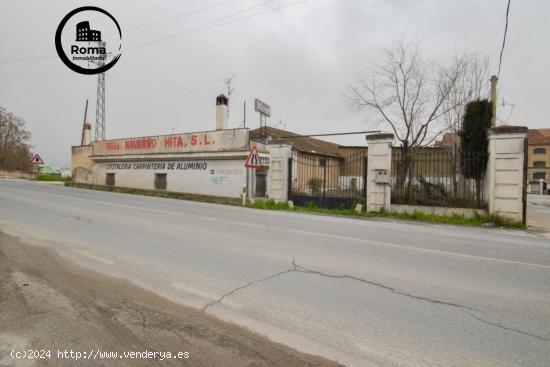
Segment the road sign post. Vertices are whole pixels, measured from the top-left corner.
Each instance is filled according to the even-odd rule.
[[[258,99],[255,99],[255,104],[254,102],[255,110],[255,111],[259,112],[260,116],[260,129],[261,133],[262,141],[265,145],[266,141],[266,123],[267,117],[271,117],[271,106],[266,103]]]

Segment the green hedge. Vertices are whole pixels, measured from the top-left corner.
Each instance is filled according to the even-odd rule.
[[[36,180],[39,181],[54,181],[67,182],[71,180],[71,177],[65,177],[54,175],[42,175],[40,174],[36,176]]]

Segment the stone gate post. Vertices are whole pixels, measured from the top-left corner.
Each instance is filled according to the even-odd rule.
[[[486,180],[485,193],[488,200],[489,212],[502,215],[518,221],[523,221],[524,165],[524,141],[526,138],[528,129],[526,127],[514,126],[502,126],[489,129],[489,157],[485,179]]]
[[[368,149],[367,188],[367,211],[378,212],[382,210],[390,210],[391,196],[391,169],[392,147],[394,135],[387,133],[367,135]],[[384,182],[386,177],[388,182]]]
[[[288,144],[268,144],[267,146],[270,158],[270,165],[268,173],[268,180],[267,187],[269,199],[279,202],[286,202],[288,199],[288,161],[291,156],[292,145]]]

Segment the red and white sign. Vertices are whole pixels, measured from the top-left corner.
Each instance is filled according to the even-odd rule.
[[[36,154],[32,157],[31,162],[32,164],[41,165],[45,164],[41,157],[37,154]]]
[[[249,137],[247,129],[230,129],[224,130],[167,135],[136,138],[121,139],[98,141],[93,142],[93,155],[98,156],[105,155],[112,156],[146,154],[152,153],[157,154],[175,153],[208,152],[243,150],[248,146]]]
[[[245,167],[250,168],[261,168],[262,166],[259,157],[256,145],[254,145],[251,150],[249,154],[245,163]]]

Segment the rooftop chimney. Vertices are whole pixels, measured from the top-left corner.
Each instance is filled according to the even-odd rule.
[[[228,99],[225,95],[221,94],[216,99],[216,130],[222,130],[227,129],[228,111]]]
[[[80,145],[87,145],[91,144],[91,124],[89,123],[85,123],[83,127],[82,144]]]

